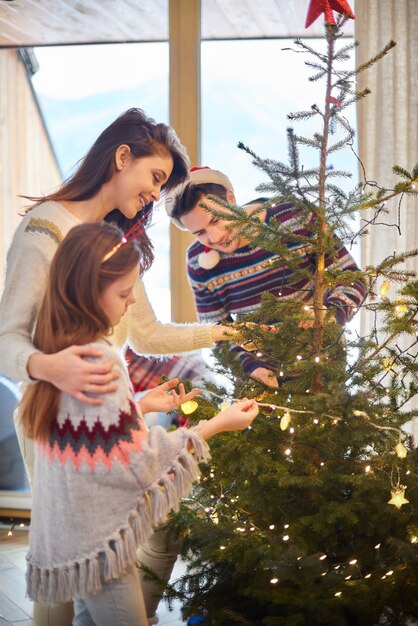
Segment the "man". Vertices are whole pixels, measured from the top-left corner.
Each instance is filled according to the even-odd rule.
[[[176,196],[166,199],[166,209],[172,220],[180,229],[190,231],[197,239],[187,250],[187,273],[193,292],[199,321],[218,322],[230,321],[254,310],[260,306],[263,292],[269,292],[279,298],[292,298],[308,304],[312,303],[316,256],[307,249],[306,242],[298,242],[285,235],[282,242],[296,261],[299,270],[305,270],[305,278],[296,277],[295,270],[284,262],[279,262],[278,256],[267,250],[250,246],[250,241],[235,228],[231,228],[231,221],[214,216],[209,210],[228,211],[223,205],[207,196],[215,196],[225,203],[236,205],[233,186],[227,176],[221,172],[207,167],[191,169],[189,182]],[[309,225],[301,217],[301,213],[291,203],[271,204],[263,197],[244,205],[244,210],[251,214],[257,208],[257,217],[264,222],[275,220],[284,231],[301,236],[309,236]],[[355,310],[362,302],[365,296],[365,289],[361,280],[348,285],[339,285],[325,291],[324,306],[333,309],[337,322],[343,325],[350,320]],[[278,386],[274,365],[264,361],[236,345],[230,348],[235,352],[245,372],[269,386]],[[334,255],[327,255],[326,266],[328,270],[358,270],[355,261],[335,235]]]

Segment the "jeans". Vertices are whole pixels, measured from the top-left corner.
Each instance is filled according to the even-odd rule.
[[[148,624],[137,567],[132,563],[120,578],[106,582],[98,593],[82,599],[78,598],[74,603],[75,616],[73,622],[73,626],[147,626]]]

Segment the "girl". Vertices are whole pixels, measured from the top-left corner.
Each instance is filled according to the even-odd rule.
[[[254,400],[242,400],[194,429],[181,429],[168,433],[158,425],[148,432],[139,414],[151,410],[166,410],[191,397],[180,388],[180,394],[166,392],[179,381],[170,381],[146,394],[136,407],[125,363],[113,345],[113,330],[135,301],[134,290],[138,273],[138,264],[143,262],[137,240],[127,240],[115,226],[103,222],[80,225],[70,230],[54,256],[44,299],[40,308],[33,340],[35,348],[46,354],[53,354],[74,344],[88,344],[102,356],[93,359],[96,363],[111,362],[119,375],[117,390],[104,396],[102,406],[89,405],[45,381],[26,387],[21,404],[21,422],[27,436],[34,439],[36,445],[33,504],[28,555],[27,586],[29,598],[51,604],[75,599],[74,626],[144,626],[148,623],[135,562],[138,547],[188,492],[198,475],[197,463],[208,459],[207,439],[222,431],[246,429],[259,411]]]

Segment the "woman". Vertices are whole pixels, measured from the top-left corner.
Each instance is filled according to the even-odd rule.
[[[55,192],[39,198],[29,198],[36,203],[26,214],[16,232],[8,253],[5,287],[0,304],[0,371],[12,379],[27,382],[41,380],[49,382],[60,390],[87,404],[100,405],[103,401],[100,395],[115,391],[119,374],[113,367],[113,361],[94,363],[85,359],[102,356],[99,349],[88,346],[73,345],[49,355],[33,348],[32,337],[36,319],[45,290],[50,263],[58,245],[70,229],[81,223],[114,220],[125,230],[167,190],[174,188],[188,177],[188,156],[173,130],[168,125],[155,123],[139,109],[129,109],[103,131],[69,179]],[[227,327],[194,324],[163,325],[157,320],[146,295],[142,281],[139,277],[135,287],[135,302],[115,329],[114,344],[120,348],[127,343],[137,352],[148,354],[167,354],[198,349],[221,339],[227,339]],[[33,447],[30,441],[21,437],[21,446],[30,479],[32,479]],[[48,624],[46,616],[37,622],[43,626]],[[51,618],[51,624],[60,622]],[[144,244],[148,238],[144,232]]]

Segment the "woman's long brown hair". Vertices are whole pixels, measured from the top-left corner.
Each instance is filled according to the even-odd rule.
[[[130,271],[137,265],[139,276],[141,257],[140,248],[136,240],[123,244],[108,260],[103,261],[105,255],[121,241],[123,234],[116,226],[103,222],[78,225],[70,230],[57,250],[51,264],[47,288],[38,316],[33,341],[34,347],[47,354],[55,353],[72,345],[85,345],[111,332],[111,324],[100,304],[100,297],[107,286]],[[40,381],[35,384],[30,384],[25,391],[20,404],[22,425],[28,437],[45,441],[50,433],[52,421],[57,417],[61,391],[46,381]]]

